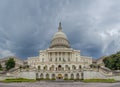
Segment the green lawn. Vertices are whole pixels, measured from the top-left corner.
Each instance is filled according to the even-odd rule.
[[[101,82],[110,83],[117,82],[113,79],[86,79],[81,81],[86,82]]]
[[[6,79],[0,82],[4,82],[8,83],[13,82],[36,82],[36,80],[32,79],[20,78],[15,78],[11,79]]]
[[[0,81],[0,82],[10,83],[10,82],[36,82],[37,80],[34,80],[34,79],[26,79],[26,78],[13,78],[13,79],[5,79],[6,80]],[[85,80],[74,80],[74,81],[82,81],[88,83],[88,82],[105,82],[105,83],[113,83],[113,82],[117,82],[114,79],[85,79]],[[69,80],[69,79],[65,79],[65,80]],[[45,80],[47,80],[45,79]],[[49,79],[50,80],[50,79]],[[70,80],[71,80],[71,79]]]

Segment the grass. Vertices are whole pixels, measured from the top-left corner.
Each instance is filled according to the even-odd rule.
[[[9,83],[14,82],[35,82],[41,80],[56,80],[54,79],[42,79],[42,78],[38,80],[39,79],[35,80],[33,79],[19,78],[14,78],[10,79],[6,79],[2,81],[0,81],[1,82]],[[99,82],[110,83],[117,82],[113,79],[86,79],[82,80],[78,79],[73,80],[76,81],[82,81],[87,83],[91,82],[95,82],[98,83]],[[69,80],[67,81],[72,80],[74,79],[72,79],[63,79],[65,80]]]
[[[38,81],[43,80],[47,81],[48,80],[53,81],[57,79],[53,78],[49,79],[51,78],[37,78],[36,80]]]
[[[113,79],[86,79],[84,80],[81,81],[88,83],[91,82],[99,82],[108,83],[112,83],[117,82]]]
[[[8,83],[13,82],[36,82],[36,80],[32,79],[20,78],[14,78],[10,79],[6,79],[1,81],[2,82]]]

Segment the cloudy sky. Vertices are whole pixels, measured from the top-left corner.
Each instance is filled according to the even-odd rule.
[[[115,53],[120,50],[120,1],[118,0],[0,0],[0,58],[6,57],[7,56],[14,55],[21,58],[26,59],[27,57],[36,56],[38,55],[38,51],[41,50],[48,48],[53,35],[57,30],[58,26],[58,24],[61,20],[62,24],[63,30],[67,35],[72,47],[75,49],[81,50],[81,55],[90,56],[94,58],[98,58],[105,55],[109,55],[113,53]]]

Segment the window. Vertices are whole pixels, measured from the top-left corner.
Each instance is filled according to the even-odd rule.
[[[52,78],[55,78],[55,74],[52,74]]]
[[[49,74],[46,74],[46,78],[49,78]]]
[[[76,56],[76,61],[77,63],[78,59]]]
[[[74,74],[71,74],[71,79],[74,79]]]
[[[68,70],[69,66],[68,68],[68,65],[65,65],[65,70]]]
[[[38,66],[38,70],[42,69],[40,68],[42,67]]]
[[[50,67],[49,70],[52,70],[52,67]]]
[[[60,65],[58,65],[58,70],[62,70],[62,66]]]
[[[36,73],[36,78],[39,78],[38,73]]]
[[[63,76],[67,79],[68,78],[68,74],[66,74]]]
[[[58,54],[61,55],[61,52]]]
[[[55,60],[57,63],[57,58]]]
[[[50,58],[51,63],[52,62],[52,58]]]
[[[65,53],[63,53],[63,56],[65,56]]]
[[[42,58],[42,62],[44,62],[44,58]]]
[[[81,65],[79,65],[79,69],[81,69]]]
[[[68,58],[69,63],[70,62],[70,58]]]
[[[52,64],[51,69],[54,70],[54,65],[53,66]]]
[[[40,78],[44,78],[43,73],[41,73],[40,76]]]
[[[44,68],[44,70],[47,70],[47,65],[45,65]]]
[[[57,52],[55,54],[57,57]]]
[[[63,62],[65,62],[65,59],[63,57]]]
[[[61,61],[61,57],[59,57],[59,61]]]
[[[79,79],[79,73],[77,73],[76,76],[77,79]]]
[[[74,65],[72,65],[72,69],[75,70],[76,68],[76,66]]]

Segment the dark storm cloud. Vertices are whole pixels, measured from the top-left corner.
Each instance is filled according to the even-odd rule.
[[[58,1],[57,3],[56,0],[52,1],[52,2],[48,0],[34,0],[36,1],[30,0],[1,0],[0,3],[0,36],[1,34],[0,41],[0,56],[2,57],[10,55],[15,55],[19,57],[25,58],[29,56],[31,56],[38,55],[38,51],[41,49],[48,48],[44,46],[48,46],[47,44],[49,37],[52,34],[48,33],[52,30],[51,28],[55,29],[53,27],[56,18],[57,12],[60,9],[61,5],[58,5],[61,3],[62,5],[62,2],[61,2],[57,5]]]
[[[100,57],[104,55],[108,55],[117,51],[120,50],[120,44],[119,46],[120,40],[119,41],[120,33],[120,15],[120,5],[119,7],[120,1],[110,0],[75,0],[77,1],[71,0],[0,0],[0,57],[3,57],[11,55],[15,55],[22,58],[25,58],[38,55],[38,51],[42,49],[45,49],[49,47],[50,41],[53,35],[57,30],[58,24],[60,20],[62,23],[63,30],[67,35],[72,47],[76,49],[81,50],[81,55],[91,56],[95,58],[96,58]]]

